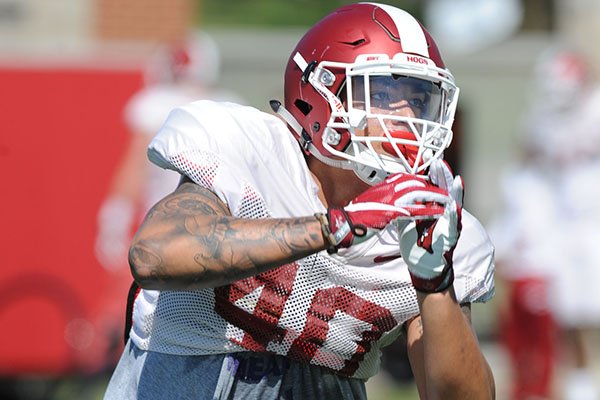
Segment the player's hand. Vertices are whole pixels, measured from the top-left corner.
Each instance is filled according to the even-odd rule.
[[[429,293],[443,291],[453,284],[454,276],[452,258],[462,228],[461,221],[463,198],[463,182],[460,176],[454,177],[446,163],[439,160],[431,164],[429,175],[430,181],[449,193],[452,201],[446,205],[443,215],[435,220],[424,220],[411,222],[400,227],[400,252],[408,267],[415,290]]]
[[[391,222],[400,219],[408,220],[421,219],[426,220],[438,217],[444,213],[445,207],[452,201],[446,190],[432,184],[424,178],[404,173],[399,173],[389,177],[379,184],[368,189],[353,200],[345,207],[330,207],[327,212],[325,223],[329,226],[330,233],[327,237],[331,245],[329,251],[334,252],[339,248],[346,248],[365,240],[374,234],[377,230],[381,230]]]

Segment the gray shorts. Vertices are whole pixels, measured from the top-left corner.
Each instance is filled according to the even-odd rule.
[[[112,376],[104,397],[105,400],[162,399],[193,400],[210,399],[265,399],[366,399],[366,390],[363,380],[341,377],[325,369],[291,361],[281,356],[248,352],[200,356],[182,356],[143,351],[129,341]]]

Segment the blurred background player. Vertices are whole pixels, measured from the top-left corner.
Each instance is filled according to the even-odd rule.
[[[199,99],[230,100],[240,102],[239,96],[218,87],[221,67],[220,51],[214,39],[204,31],[191,31],[185,41],[159,46],[149,61],[144,74],[144,87],[132,96],[126,105],[123,116],[130,133],[128,145],[115,171],[107,193],[98,213],[98,228],[95,246],[95,254],[101,265],[110,273],[116,276],[115,284],[107,295],[107,329],[117,342],[121,343],[124,303],[132,280],[127,260],[127,251],[134,231],[143,216],[151,206],[177,186],[179,175],[175,172],[162,169],[148,162],[146,155],[148,143],[166,119],[170,111],[176,107]]]
[[[553,184],[557,169],[545,156],[539,146],[526,132],[522,141],[523,151],[518,161],[504,172],[500,186],[503,204],[501,211],[495,216],[490,228],[490,234],[496,247],[497,276],[505,290],[505,300],[501,305],[498,316],[500,339],[508,354],[511,368],[511,399],[518,400],[537,398],[550,398],[555,365],[554,361],[557,330],[550,303],[552,277],[555,270],[560,267],[558,242],[556,226],[558,214],[558,206]]]
[[[592,369],[594,342],[589,341],[600,326],[600,297],[597,292],[597,284],[600,280],[600,263],[597,252],[600,235],[598,224],[600,220],[600,211],[597,205],[598,192],[595,185],[600,179],[600,88],[586,58],[576,51],[568,48],[558,48],[549,52],[547,65],[550,70],[546,81],[557,87],[554,93],[549,92],[546,98],[555,97],[554,121],[546,116],[546,130],[554,137],[551,156],[559,166],[557,188],[560,211],[558,230],[561,234],[561,249],[564,262],[562,268],[558,268],[553,287],[553,307],[562,332],[561,361],[560,366],[565,368],[563,376],[561,398],[568,400],[600,399],[599,385]],[[537,114],[532,114],[531,126],[543,119],[543,109]]]
[[[179,178],[178,174],[158,168],[146,160],[146,149],[150,140],[159,129],[171,110],[180,105],[199,99],[228,100],[239,101],[238,96],[217,87],[220,73],[220,54],[217,44],[206,32],[193,31],[185,42],[159,48],[148,64],[145,74],[145,86],[130,99],[124,111],[124,118],[131,134],[129,145],[115,172],[105,200],[98,215],[98,234],[96,242],[96,256],[101,263],[108,271],[119,270],[127,264],[127,251],[132,230],[138,221],[149,208],[153,204],[176,187]]]
[[[541,54],[535,67],[535,87],[532,105],[522,127],[522,154],[517,163],[505,171],[501,185],[504,207],[491,224],[490,233],[496,246],[498,272],[506,287],[506,300],[500,311],[500,327],[501,343],[507,348],[512,368],[512,399],[549,399],[558,393],[558,398],[570,400],[598,399],[598,391],[591,370],[589,344],[585,337],[589,327],[597,327],[600,320],[600,302],[594,292],[594,285],[600,277],[600,267],[594,254],[594,244],[599,240],[596,222],[598,218],[591,183],[600,180],[600,134],[596,112],[600,97],[585,59],[573,49],[557,44]],[[555,379],[561,371],[565,379]]]

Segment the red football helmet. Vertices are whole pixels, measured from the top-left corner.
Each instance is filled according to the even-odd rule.
[[[421,24],[407,12],[389,5],[370,3],[359,3],[341,7],[324,18],[306,33],[290,56],[285,73],[285,108],[275,101],[271,105],[298,135],[301,144],[305,150],[327,164],[337,167],[354,170],[366,183],[375,184],[391,173],[405,171],[418,174],[425,171],[433,159],[441,157],[453,138],[451,129],[459,92],[452,75],[445,67],[435,42]]]

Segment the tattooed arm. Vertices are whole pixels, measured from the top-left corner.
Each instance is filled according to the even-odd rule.
[[[320,223],[314,216],[288,219],[243,219],[232,217],[226,205],[212,192],[195,184],[186,178],[173,193],[167,196],[151,209],[135,236],[129,251],[129,260],[134,278],[142,288],[166,290],[190,290],[219,286],[254,275],[301,258],[324,249],[325,245]]]

